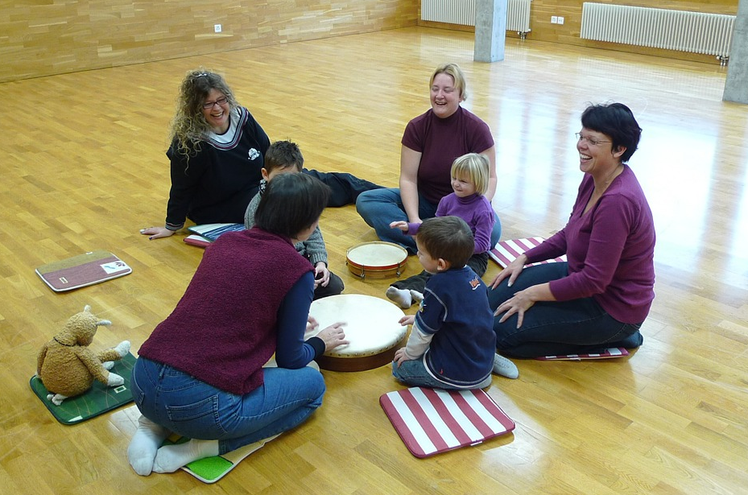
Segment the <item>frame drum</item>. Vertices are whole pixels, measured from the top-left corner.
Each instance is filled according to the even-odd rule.
[[[408,253],[406,249],[396,244],[382,241],[373,241],[356,245],[348,249],[346,256],[346,263],[350,271],[354,274],[363,278],[367,276],[374,278],[383,278],[395,275],[399,277],[406,262],[408,257]]]
[[[338,347],[327,352],[316,361],[321,368],[334,371],[360,371],[376,368],[392,362],[396,350],[405,344],[407,326],[400,325],[399,321],[405,314],[400,308],[387,300],[367,295],[351,294],[342,294],[322,298],[312,302],[310,313],[319,323],[318,328],[305,334],[305,340],[317,334],[321,330],[337,322],[345,322],[344,331],[349,344]]]

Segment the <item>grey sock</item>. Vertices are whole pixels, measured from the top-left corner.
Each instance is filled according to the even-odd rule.
[[[518,378],[519,373],[518,369],[514,363],[508,359],[495,353],[494,360],[493,369],[493,373],[502,376],[512,379]]]
[[[416,302],[414,303],[419,303],[423,301],[424,297],[422,293],[418,291],[412,289],[408,292],[410,292],[412,299]]]
[[[390,286],[386,292],[386,296],[395,303],[402,309],[408,309],[412,304],[412,299],[410,291],[403,289],[398,289],[394,286]]]

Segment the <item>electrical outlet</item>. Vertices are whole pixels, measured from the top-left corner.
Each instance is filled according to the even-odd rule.
[[[557,22],[559,25],[563,25],[564,23],[564,17],[557,17]]]
[[[222,31],[222,25],[220,24],[215,24],[214,27],[214,32],[217,33],[221,33]]]
[[[553,24],[557,24],[558,22],[558,17],[556,16],[552,16],[551,19],[551,23]]]

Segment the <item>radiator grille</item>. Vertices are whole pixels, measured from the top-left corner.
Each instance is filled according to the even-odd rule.
[[[711,55],[726,59],[729,55],[732,39],[735,16],[730,15],[663,9],[615,5],[584,2],[582,12],[582,21],[580,37],[586,39],[681,51]]]
[[[476,0],[421,0],[421,20],[475,26],[475,16]],[[531,0],[507,0],[507,15],[506,30],[524,33],[530,32],[530,12]]]

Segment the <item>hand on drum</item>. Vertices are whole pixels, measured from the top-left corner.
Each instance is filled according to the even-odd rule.
[[[345,340],[345,333],[342,327],[346,324],[342,322],[337,322],[320,331],[317,335],[317,337],[321,338],[325,344],[325,351],[328,351],[342,345],[349,344],[349,341]]]
[[[411,325],[414,323],[415,319],[415,315],[406,315],[401,318],[398,322],[401,326],[406,326]]]
[[[324,288],[328,285],[330,278],[330,273],[325,262],[318,262],[315,266],[314,270],[315,274],[315,290],[321,284]]]
[[[408,223],[405,221],[395,221],[390,223],[390,228],[395,228],[399,229],[404,232],[407,233],[408,229]]]
[[[319,324],[316,320],[312,315],[309,315],[307,321],[306,332],[310,332],[318,328]]]

